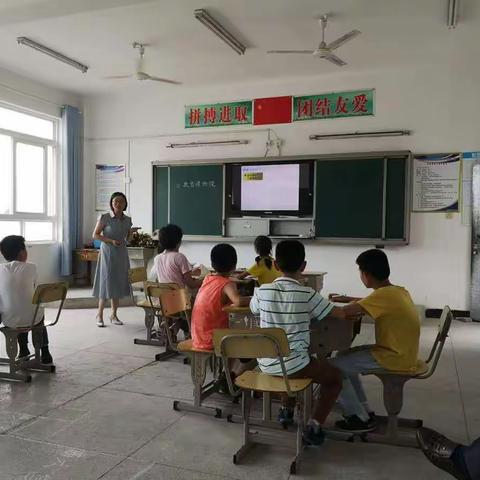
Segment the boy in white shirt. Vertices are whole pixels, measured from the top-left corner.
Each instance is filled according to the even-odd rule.
[[[12,328],[27,327],[31,326],[36,307],[32,302],[33,296],[37,282],[37,274],[35,265],[26,261],[28,256],[25,244],[25,239],[21,236],[12,235],[4,238],[0,243],[0,251],[7,262],[0,264],[0,317],[4,326]],[[46,328],[42,326],[42,336],[41,363],[48,364],[53,362],[48,346],[48,337]],[[18,342],[20,349],[19,358],[29,357],[30,353],[28,347],[28,332],[18,334]],[[35,326],[43,322],[44,314],[43,308],[39,308],[34,322]]]

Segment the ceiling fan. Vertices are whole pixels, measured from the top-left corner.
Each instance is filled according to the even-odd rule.
[[[129,75],[116,75],[104,77],[106,79],[118,79],[135,78],[141,81],[147,80],[166,83],[177,85],[181,85],[181,82],[176,81],[158,77],[149,74],[145,72],[144,67],[144,61],[145,49],[148,45],[137,42],[133,42],[132,47],[139,50],[139,58],[137,64],[136,73]]]
[[[320,17],[319,22],[322,29],[322,39],[317,49],[313,50],[271,50],[266,52],[269,54],[309,54],[319,58],[325,59],[338,66],[343,66],[347,63],[341,59],[332,52],[342,45],[359,35],[361,32],[355,29],[328,44],[325,41],[325,30],[327,25],[328,15],[324,15]]]

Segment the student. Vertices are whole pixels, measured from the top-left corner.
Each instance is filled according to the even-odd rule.
[[[340,318],[344,316],[343,310],[336,307],[314,290],[301,284],[300,279],[306,265],[304,244],[296,240],[284,240],[276,246],[275,266],[283,274],[272,283],[261,286],[257,289],[250,303],[250,308],[253,313],[260,313],[260,327],[265,328],[273,327],[285,329],[292,354],[283,359],[288,376],[292,378],[313,378],[314,382],[321,385],[319,394],[312,416],[303,434],[304,442],[317,446],[322,444],[325,436],[321,427],[331,410],[342,388],[342,373],[325,359],[312,359],[309,354],[311,322],[320,321],[328,315]],[[282,375],[280,363],[277,359],[258,358],[258,364],[263,372],[272,375]],[[285,404],[280,410],[278,420],[285,425],[293,422],[293,398],[287,403],[284,398]]]
[[[271,255],[272,249],[272,243],[269,237],[261,235],[262,236],[257,236],[254,242],[254,247],[258,256],[255,259],[255,264],[237,277],[242,279],[250,275],[257,278],[259,285],[272,282],[281,275],[275,266],[274,261]]]
[[[235,282],[229,278],[236,268],[237,256],[234,247],[228,244],[217,244],[211,251],[211,264],[215,272],[205,278],[198,292],[193,308],[191,321],[192,325],[193,348],[212,350],[213,346],[213,329],[228,328],[229,322],[227,313],[222,310],[225,305],[240,306],[247,306],[250,301],[250,297],[240,297]]]
[[[12,235],[4,238],[0,243],[0,251],[7,263],[0,264],[0,314],[2,323],[7,327],[15,328],[31,326],[36,307],[32,302],[33,296],[37,281],[36,265],[27,262],[28,255],[25,244],[25,239],[21,236]],[[47,328],[41,325],[42,335],[41,360],[42,364],[49,364],[53,362],[48,346]],[[27,358],[30,354],[28,347],[28,332],[18,333],[18,342],[20,349],[18,358]],[[43,308],[39,308],[33,325],[37,325],[43,322],[44,314]]]
[[[331,362],[343,372],[345,379],[340,399],[344,412],[344,419],[335,423],[338,428],[350,431],[367,431],[375,428],[375,417],[369,406],[359,375],[372,370],[384,369],[388,371],[412,371],[416,369],[420,334],[420,323],[418,313],[408,291],[403,287],[392,285],[389,280],[390,269],[386,253],[377,249],[371,249],[360,254],[356,261],[359,268],[361,280],[366,287],[374,290],[371,294],[363,299],[343,296],[330,296],[335,301],[351,303],[343,308],[347,317],[368,313],[375,321],[375,344],[352,349],[338,355]]]
[[[159,242],[164,251],[155,257],[153,266],[150,274],[150,278],[157,278],[158,282],[165,283],[176,283],[182,288],[188,287],[191,289],[196,289],[200,287],[203,280],[192,278],[193,268],[185,256],[185,255],[179,252],[183,235],[183,231],[179,226],[172,224],[168,224],[160,229],[159,234]]]

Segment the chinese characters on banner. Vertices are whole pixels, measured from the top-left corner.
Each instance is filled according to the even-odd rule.
[[[185,128],[226,126],[231,125],[242,125],[278,123],[288,123],[297,121],[375,115],[374,105],[375,89],[359,90],[293,97],[293,103],[291,97],[278,97],[226,103],[191,105],[185,107]],[[255,101],[256,109],[254,114],[252,105]]]
[[[374,89],[341,92],[336,92],[324,94],[294,97],[293,108],[293,117],[294,121],[322,119],[345,117],[374,115]]]
[[[182,183],[176,183],[176,189],[180,189],[185,188],[185,189],[204,188],[216,188],[217,186],[215,181],[213,180],[206,181],[206,180],[201,181],[197,180],[198,181],[191,180],[189,181],[185,181]]]
[[[252,124],[252,101],[241,101],[237,102],[185,106],[185,128],[206,127],[212,127],[234,125],[248,125]]]

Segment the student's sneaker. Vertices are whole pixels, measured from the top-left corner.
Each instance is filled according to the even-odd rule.
[[[49,351],[47,350],[41,352],[41,363],[45,365],[48,365],[53,363],[53,359]]]
[[[288,407],[282,406],[279,411],[278,414],[277,418],[279,423],[285,428],[293,424],[294,420],[294,411],[293,409]]]
[[[30,355],[30,352],[28,348],[24,348],[26,349],[20,349],[20,351],[17,358],[17,361],[24,361],[28,359]]]
[[[306,445],[315,446],[319,446],[323,444],[325,439],[325,434],[321,427],[315,427],[312,425],[307,425],[302,435],[303,441]]]
[[[356,415],[352,415],[346,417],[342,420],[335,422],[335,427],[340,430],[352,432],[367,432],[375,430],[376,426],[376,421],[369,418],[368,422],[362,420]]]

